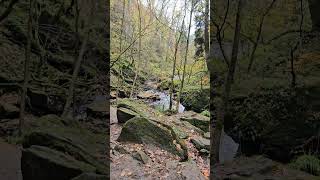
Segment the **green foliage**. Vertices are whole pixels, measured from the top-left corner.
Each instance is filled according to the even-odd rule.
[[[207,110],[205,110],[201,112],[201,116],[202,115],[209,117],[210,117],[210,112]]]
[[[304,171],[317,176],[320,176],[320,160],[318,157],[311,155],[303,155],[301,156],[300,156],[296,159],[292,161],[289,165],[294,168],[300,170]]]

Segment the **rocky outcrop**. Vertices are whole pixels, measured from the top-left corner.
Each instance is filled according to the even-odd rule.
[[[249,180],[268,179],[277,180],[290,179],[313,180],[317,178],[301,171],[295,170],[276,162],[262,156],[253,156],[251,157],[239,157],[233,163],[219,164],[214,166],[214,172],[217,172],[212,175],[213,179],[218,180],[222,180],[226,179],[233,180]]]
[[[191,124],[197,127],[206,132],[210,131],[209,130],[210,118],[197,113],[191,112],[186,112],[184,116],[180,118],[180,120],[189,122]]]
[[[125,123],[118,139],[118,141],[131,142],[140,143],[151,144],[155,145],[172,153],[184,157],[186,153],[181,148],[181,144],[176,144],[180,142],[180,140],[174,135],[173,135],[169,129],[165,127],[160,124],[142,117],[134,117]]]
[[[26,171],[34,172],[33,168],[39,168],[36,170],[45,172],[49,170],[57,174],[61,173],[61,174],[65,173],[64,170],[69,168],[68,164],[61,164],[50,166],[52,159],[38,160],[41,155],[45,153],[53,153],[53,158],[59,157],[59,161],[63,162],[72,160],[74,166],[73,169],[81,168],[82,165],[90,167],[94,170],[88,171],[81,170],[76,173],[73,172],[69,177],[70,179],[84,172],[92,172],[109,176],[109,167],[107,163],[96,156],[102,153],[105,154],[106,143],[104,142],[107,134],[94,134],[87,130],[82,128],[76,121],[69,119],[64,119],[54,115],[46,115],[34,121],[31,126],[27,128],[22,141],[25,154],[23,153],[22,162],[25,166],[25,168],[21,170],[31,179],[41,179],[45,176],[41,172],[37,173],[30,173]],[[32,161],[32,167],[29,162],[29,161]],[[38,146],[42,148],[40,148],[33,149]],[[52,177],[57,177],[53,175]],[[79,168],[78,165],[81,165]]]
[[[123,108],[119,107],[121,108],[117,108],[117,118],[119,123],[124,123],[128,121],[129,120],[134,117],[139,116],[137,113],[129,109]]]
[[[95,172],[96,169],[92,166],[83,162],[77,160],[70,156],[63,153],[46,147],[40,146],[31,146],[31,147],[23,150],[21,160],[21,166],[23,178],[25,180],[41,180],[45,179],[48,180],[54,180],[58,179],[63,180],[68,180],[79,175],[84,172]]]
[[[191,139],[191,141],[195,146],[198,150],[205,149],[209,151],[210,149],[210,140],[200,137],[195,137]]]

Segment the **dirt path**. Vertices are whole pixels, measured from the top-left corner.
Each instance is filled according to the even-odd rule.
[[[21,150],[17,147],[13,145],[7,144],[9,143],[4,142],[4,140],[0,138],[0,174],[1,180],[22,180],[22,176],[21,171],[20,164]]]

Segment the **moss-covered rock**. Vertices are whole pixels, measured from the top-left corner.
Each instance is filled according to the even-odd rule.
[[[210,140],[200,137],[195,137],[191,139],[191,141],[195,146],[198,150],[205,149],[209,151],[210,151]]]
[[[209,130],[210,118],[206,116],[200,115],[202,114],[192,113],[188,113],[188,114],[180,118],[180,120],[189,122],[191,124],[197,127],[206,132],[210,131]]]
[[[187,110],[191,110],[200,113],[205,110],[208,109],[209,105],[210,95],[210,91],[209,87],[203,88],[205,89],[201,89],[198,87],[188,87],[186,88],[185,88],[181,95],[181,103]]]
[[[124,123],[128,121],[129,120],[134,117],[138,116],[140,115],[135,112],[129,109],[123,108],[117,108],[117,118],[119,123]]]
[[[140,117],[134,117],[125,123],[118,139],[118,141],[133,142],[138,143],[153,144],[174,154],[181,155],[176,146],[175,143],[177,140],[172,135],[170,131],[170,130],[159,124],[153,121]]]
[[[35,120],[30,126],[27,127],[24,133],[23,144],[24,148],[27,148],[33,145],[38,145],[47,147],[62,152],[67,152],[71,156],[78,160],[91,165],[95,167],[98,170],[96,172],[100,174],[109,174],[109,167],[107,162],[101,161],[99,159],[96,155],[105,154],[107,146],[105,138],[109,138],[108,137],[107,133],[103,134],[94,134],[87,130],[81,127],[78,122],[70,119],[64,119],[59,117],[55,115],[47,115]]]
[[[19,108],[12,104],[11,104],[4,102],[0,102],[0,112],[1,116],[0,119],[3,118],[15,118],[19,117]]]
[[[172,126],[172,129],[173,131],[176,135],[177,136],[181,139],[185,139],[188,138],[188,134],[180,128],[176,126]]]
[[[84,172],[94,172],[97,170],[93,166],[77,160],[70,156],[63,153],[46,147],[40,146],[31,146],[31,147],[23,150],[21,160],[21,166],[23,177],[23,179],[28,180],[44,180],[42,179],[50,180],[54,180],[58,179],[63,180],[68,180]]]

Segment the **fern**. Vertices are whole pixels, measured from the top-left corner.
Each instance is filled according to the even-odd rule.
[[[319,176],[320,174],[320,159],[313,155],[303,155],[301,156],[300,156],[289,164],[292,168],[293,168],[307,172],[314,175]]]

